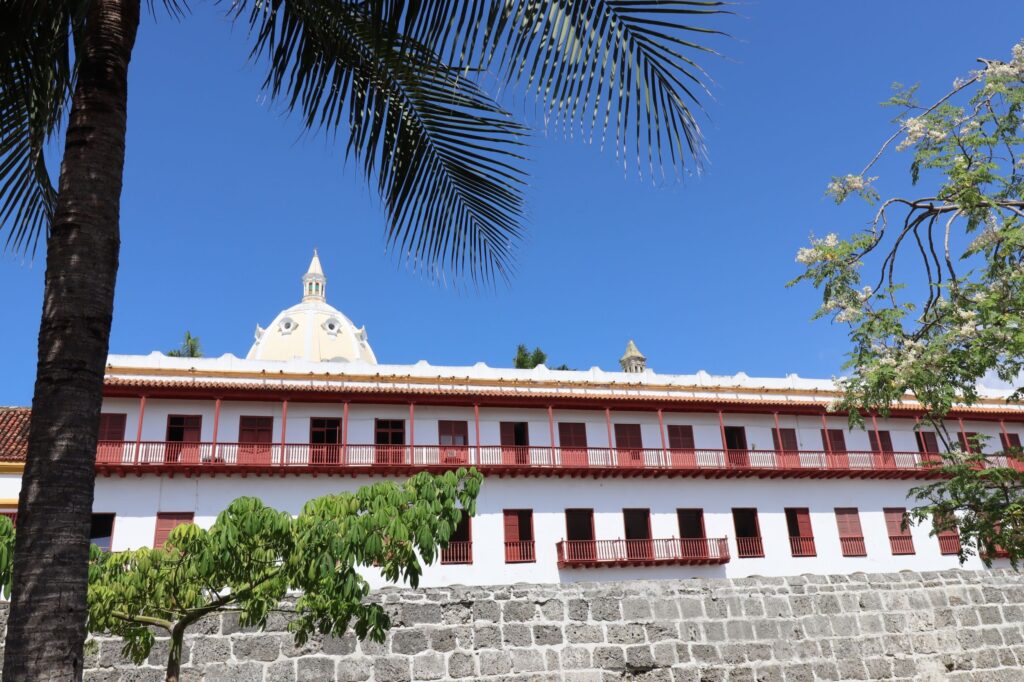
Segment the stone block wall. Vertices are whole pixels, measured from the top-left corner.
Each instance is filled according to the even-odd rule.
[[[662,581],[564,585],[517,585],[488,588],[390,589],[376,594],[393,616],[394,627],[385,643],[357,642],[354,636],[318,638],[297,649],[287,632],[285,616],[275,617],[263,633],[240,628],[234,613],[209,619],[187,638],[182,679],[244,682],[466,680],[637,680],[687,682],[810,682],[815,680],[1024,681],[1024,578],[1010,570],[732,579]],[[88,646],[86,680],[93,682],[161,681],[166,643],[158,643],[146,667],[134,667],[121,657],[119,640],[99,637]]]

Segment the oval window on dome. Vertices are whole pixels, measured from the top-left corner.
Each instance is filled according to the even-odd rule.
[[[297,328],[298,324],[291,318],[285,318],[280,321],[279,328],[281,332],[286,334],[292,332]]]
[[[335,335],[340,331],[341,327],[341,321],[334,317],[331,317],[323,322],[322,327],[328,334]]]

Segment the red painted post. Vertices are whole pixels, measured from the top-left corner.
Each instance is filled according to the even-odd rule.
[[[409,405],[410,439],[409,448],[409,454],[408,463],[412,465],[414,458],[415,436],[414,407],[414,403],[410,402]]]
[[[219,423],[219,419],[221,407],[221,398],[217,398],[215,402],[215,410],[213,428],[211,452],[211,462],[215,463],[217,458],[216,456],[217,450]]]
[[[288,404],[288,400],[286,399],[282,401],[281,448],[281,465],[285,466],[285,454],[286,432],[287,420]]]
[[[961,436],[967,453],[972,455],[972,448],[966,433],[964,426],[962,416],[958,420]]]
[[[773,414],[776,436],[773,443],[776,451],[776,466],[778,466],[778,459],[781,455],[783,459],[783,467],[788,467],[787,454],[785,451],[780,425],[779,419],[777,410]]]
[[[548,413],[549,427],[549,444],[550,464],[555,465],[555,436],[553,416],[553,408],[550,404],[547,409]]]
[[[614,447],[612,432],[612,428],[610,416],[610,408],[605,407],[605,412],[606,424],[607,432],[608,448],[609,464],[613,464],[613,458]],[[614,457],[617,463],[617,456]]]
[[[873,428],[875,435],[875,443],[878,451],[877,460],[875,460],[876,455],[872,452],[873,459],[875,462],[876,467],[882,462],[884,461],[881,454],[883,451],[877,420],[876,413],[872,410],[871,416]]]
[[[728,468],[730,461],[725,431],[724,420],[722,409],[717,412],[720,428],[720,433],[725,467]]]
[[[831,461],[832,450],[831,447],[831,440],[828,427],[827,419],[824,411],[821,415],[824,445],[826,450],[826,468],[828,468]]]
[[[140,404],[137,430],[137,434],[134,458],[135,464],[138,465],[140,460],[141,441],[144,415],[146,403],[146,396],[144,395],[140,397]]]
[[[1009,438],[1008,433],[1005,428],[1005,422],[1003,418],[999,419],[1000,430],[1003,437],[1003,450],[1009,449]]]
[[[475,402],[474,407],[475,442],[476,444],[476,458],[475,463],[480,464],[480,450],[481,446],[480,437],[480,425],[479,404]]]
[[[669,466],[669,458],[667,452],[667,448],[664,422],[663,417],[663,409],[659,408],[657,411],[659,426],[659,433],[661,442],[662,454],[661,452],[663,466]]]
[[[347,400],[343,405],[342,441],[342,455],[341,459],[343,463],[347,463],[348,428],[349,426],[349,403]]]

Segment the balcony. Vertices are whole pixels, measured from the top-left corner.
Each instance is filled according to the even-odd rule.
[[[911,535],[890,535],[889,537],[892,555],[914,555],[915,551]]]
[[[933,464],[914,452],[888,453],[702,449],[696,450],[588,448],[565,448],[541,446],[475,446],[330,444],[230,443],[144,441],[140,442],[100,441],[97,450],[97,471],[104,475],[134,473],[236,473],[277,474],[294,473],[406,475],[417,470],[447,469],[471,465],[496,476],[623,477],[892,478],[922,478],[936,475],[928,469]]]
[[[723,538],[672,538],[668,539],[610,540],[579,540],[561,541],[556,544],[558,568],[612,566],[698,565],[724,564],[730,560],[727,540]]]
[[[763,543],[761,537],[737,537],[737,554],[739,558],[760,558],[764,557]]]
[[[840,537],[842,555],[846,557],[862,557],[867,556],[865,542],[863,536],[849,536],[845,537]]]
[[[440,564],[473,564],[472,541],[450,541],[448,545],[441,550]]]
[[[789,537],[792,557],[812,557],[816,556],[816,551],[815,542],[813,537]]]
[[[505,542],[505,559],[506,563],[531,563],[536,561],[535,546],[534,541],[530,540],[528,541],[521,541]]]

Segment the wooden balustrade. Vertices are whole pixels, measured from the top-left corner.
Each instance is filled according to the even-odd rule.
[[[729,561],[728,542],[723,538],[670,538],[666,539],[566,540],[556,543],[558,567],[618,566],[635,565],[672,565],[721,564]]]
[[[792,557],[811,557],[816,556],[816,551],[815,542],[813,537],[794,537],[789,537]]]
[[[912,536],[908,535],[889,535],[891,551],[893,555],[910,555],[915,553]]]
[[[505,542],[505,559],[506,563],[531,563],[536,561],[535,544],[532,539],[527,541],[517,541]]]
[[[763,543],[761,537],[737,537],[737,555],[741,558],[757,558],[764,557]]]
[[[840,537],[840,542],[842,555],[848,557],[862,557],[867,555],[865,542],[863,536],[847,536],[845,537]]]
[[[472,564],[473,560],[472,545],[472,541],[450,541],[448,545],[441,550],[440,564]]]

